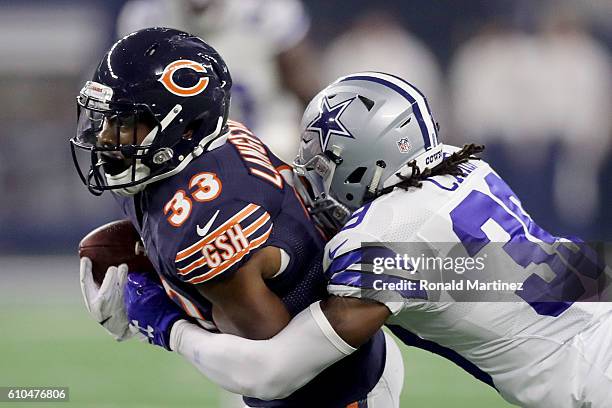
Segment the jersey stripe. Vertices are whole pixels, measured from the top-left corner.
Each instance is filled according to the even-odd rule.
[[[266,212],[252,223],[242,230],[244,234],[247,239],[270,220],[270,215]],[[200,257],[200,258],[195,260],[188,265],[182,268],[177,268],[178,275],[186,275],[203,266],[207,263],[205,255]],[[242,251],[240,251],[227,261],[230,261],[236,257],[239,256]],[[232,224],[226,228],[226,230],[230,228],[236,224]],[[207,244],[213,242],[211,241],[204,243],[202,247]],[[222,234],[217,234],[214,238],[221,235]]]
[[[271,217],[270,217],[269,213],[266,212],[250,225],[246,228],[243,230],[245,234],[246,237],[248,237],[268,221],[269,221]]]
[[[204,321],[206,320],[202,315],[196,306],[188,299],[173,289],[162,276],[161,281],[164,288],[169,297],[176,302],[180,303],[180,305],[185,312],[190,316],[200,320]]]
[[[350,268],[352,266],[358,264],[366,264],[370,265],[374,263],[374,258],[380,258],[385,259],[389,258],[394,259],[397,254],[392,250],[388,248],[379,246],[368,246],[354,249],[338,256],[333,259],[326,272],[326,276],[331,276],[337,273]]]
[[[239,122],[231,120],[228,120],[227,123],[230,130],[234,130],[234,129],[246,132],[247,133],[252,134],[252,133],[246,126]]]
[[[225,271],[234,265],[242,259],[246,255],[252,250],[257,248],[266,242],[271,233],[272,229],[272,224],[265,233],[261,237],[257,238],[250,242],[248,246],[238,253],[232,258],[224,262],[217,267],[203,274],[191,278],[186,281],[195,284],[202,283]]]
[[[206,245],[225,232],[233,225],[240,222],[258,210],[260,207],[254,204],[248,204],[234,216],[225,222],[208,235],[189,247],[177,253],[175,260],[175,262],[179,262],[191,256],[199,251]]]
[[[420,299],[427,300],[428,296],[427,291],[423,289],[419,289],[419,281],[401,278],[395,276],[380,274],[374,274],[357,270],[346,270],[335,274],[328,283],[329,286],[346,286],[358,288],[362,290],[366,290],[387,291],[389,289],[383,289],[382,284],[392,284],[397,286],[412,281],[415,288],[414,290],[408,288],[395,289],[391,291],[398,293],[405,299]],[[329,292],[333,294],[334,291]]]

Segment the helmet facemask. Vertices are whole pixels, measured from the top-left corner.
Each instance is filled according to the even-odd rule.
[[[146,104],[114,103],[109,101],[113,91],[103,85],[88,81],[77,98],[77,135],[71,140],[72,154],[79,174],[82,180],[93,194],[99,195],[106,190],[115,190],[131,195],[141,190],[147,180],[166,170],[173,155],[172,148],[156,149],[155,139],[180,111],[178,107],[161,121],[157,120]],[[79,162],[77,149],[89,151],[90,167],[86,175]]]
[[[327,152],[316,155],[302,164],[300,157],[296,158],[293,164],[296,189],[305,202],[308,210],[313,216],[316,223],[327,233],[333,234],[345,224],[351,215],[351,210],[347,207],[335,199],[330,193],[330,188],[337,165],[341,163],[341,159],[329,150]]]

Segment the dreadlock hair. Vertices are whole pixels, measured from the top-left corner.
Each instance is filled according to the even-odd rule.
[[[414,159],[406,165],[411,168],[412,172],[410,176],[406,176],[396,173],[396,175],[401,181],[393,185],[383,188],[377,192],[377,196],[383,195],[392,191],[396,188],[400,188],[407,190],[412,187],[421,188],[423,180],[429,177],[444,175],[465,176],[464,171],[458,166],[470,160],[480,160],[480,158],[473,155],[480,153],[485,149],[484,145],[472,144],[463,145],[462,149],[452,154],[435,167],[422,170],[418,167]]]

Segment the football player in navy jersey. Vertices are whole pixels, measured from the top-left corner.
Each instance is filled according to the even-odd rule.
[[[325,283],[321,263],[324,240],[313,224],[290,182],[291,168],[274,156],[264,144],[244,126],[228,119],[231,77],[220,55],[200,39],[178,30],[162,28],[151,28],[132,33],[117,41],[103,57],[92,79],[85,84],[77,98],[78,114],[77,135],[70,140],[77,171],[90,191],[97,195],[110,190],[143,239],[148,256],[155,268],[167,296],[180,306],[162,315],[153,328],[133,314],[129,321],[123,292],[126,280],[149,279],[140,294],[146,293],[152,281],[145,275],[135,274],[128,277],[126,264],[109,268],[100,288],[93,282],[90,259],[81,259],[81,285],[88,310],[118,341],[128,338],[139,329],[153,343],[171,349],[168,332],[176,321],[187,319],[208,330],[234,334],[251,339],[266,339],[275,335],[298,313],[325,294]],[[248,389],[232,390],[247,394],[246,403],[254,407],[316,406],[320,407],[369,406],[393,407],[399,403],[402,369],[396,345],[379,331],[356,352],[329,368],[307,385],[284,399],[266,401],[247,397],[254,394]],[[91,162],[88,171],[81,170],[80,156],[84,150]],[[229,375],[245,375],[224,367],[218,367]]]

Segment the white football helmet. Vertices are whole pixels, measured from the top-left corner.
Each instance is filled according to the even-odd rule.
[[[375,72],[363,72],[341,77],[315,96],[306,109],[301,124],[302,138],[298,156],[294,163],[297,189],[322,228],[333,231],[343,226],[352,213],[384,188],[395,184],[401,180],[397,175],[410,176],[412,171],[407,164],[414,160],[421,171],[428,167],[433,168],[443,160],[442,146],[438,141],[437,127],[425,97],[417,88],[396,76]]]

